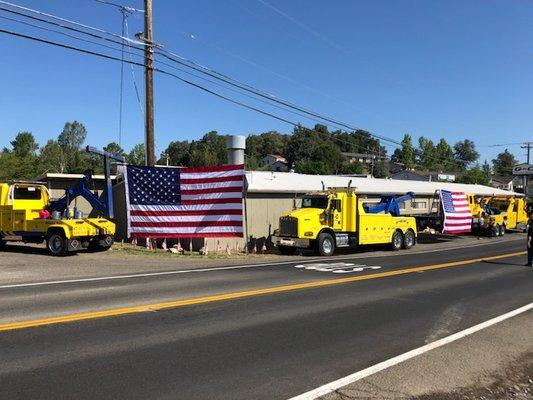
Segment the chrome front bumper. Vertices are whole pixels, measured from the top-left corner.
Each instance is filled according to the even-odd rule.
[[[301,248],[309,248],[310,246],[310,241],[309,239],[305,239],[288,237],[278,237],[276,236],[272,237],[272,242],[273,242],[275,246],[283,246]]]

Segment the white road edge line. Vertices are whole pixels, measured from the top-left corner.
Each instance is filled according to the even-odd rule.
[[[364,255],[353,254],[355,255],[342,257],[334,256],[335,257],[302,259],[290,261],[284,261],[278,262],[230,266],[222,267],[203,268],[184,270],[176,270],[157,272],[122,275],[116,275],[88,278],[71,279],[51,281],[37,282],[14,284],[0,285],[0,289],[5,289],[29,287],[54,285],[112,280],[128,279],[160,276],[219,271],[227,270],[253,268],[273,266],[322,262],[341,260],[350,260],[364,258]],[[466,246],[460,246],[440,249],[424,250],[400,254],[400,256],[404,256],[438,252],[483,246],[488,243],[479,243]],[[366,258],[389,257],[389,255],[370,255]],[[511,242],[522,239],[517,238],[507,241]],[[399,256],[395,253],[390,256]]]
[[[347,376],[324,385],[315,389],[291,398],[288,400],[313,400],[330,393],[343,387],[412,358],[467,336],[510,318],[533,309],[533,302],[524,306],[461,331],[418,348],[392,358]]]

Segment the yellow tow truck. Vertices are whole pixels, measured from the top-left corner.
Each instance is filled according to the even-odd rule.
[[[523,198],[515,197],[481,197],[470,194],[467,196],[473,218],[472,223],[472,227],[473,231],[484,233],[492,237],[499,236],[503,236],[507,230],[524,230],[527,223],[527,214],[525,202]]]
[[[349,188],[333,188],[319,192],[306,194],[302,198],[302,207],[294,210],[280,217],[279,229],[274,232],[273,242],[282,254],[290,254],[295,253],[297,249],[314,249],[319,255],[328,256],[334,254],[336,248],[355,248],[361,245],[390,244],[393,250],[408,249],[416,244],[417,231],[415,218],[399,216],[399,204],[409,198],[414,198],[413,193],[398,199],[393,196],[383,196],[381,200],[377,205],[365,204],[360,200],[353,189]]]
[[[40,244],[45,241],[49,255],[60,256],[85,248],[96,251],[110,249],[115,231],[115,224],[105,218],[76,218],[67,206],[73,197],[57,201],[51,201],[48,189],[43,182],[27,181],[16,181],[11,183],[0,183],[0,250],[5,248],[6,242],[15,241]],[[66,205],[64,212],[53,211],[52,204]]]

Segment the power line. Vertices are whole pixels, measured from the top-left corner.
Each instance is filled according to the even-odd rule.
[[[49,32],[57,34],[77,40],[103,47],[109,49],[116,51],[121,51],[120,49],[101,43],[74,35],[59,31],[59,30],[49,28],[24,21],[0,15],[0,18],[6,20],[19,23],[28,26]],[[143,56],[142,54],[131,53],[129,54],[139,57]],[[5,11],[5,10],[0,7],[0,11]]]
[[[156,50],[156,53],[160,54],[169,59],[182,65],[187,66],[199,72],[210,76],[218,80],[220,80],[233,86],[237,86],[243,90],[253,93],[261,97],[266,98],[298,111],[308,114],[320,119],[343,127],[354,131],[363,130],[362,128],[355,127],[341,121],[336,120],[313,111],[298,106],[288,101],[266,92],[260,90],[238,81],[233,80],[232,78],[221,76],[216,72],[210,72],[213,70],[206,70],[195,65],[191,66],[180,60],[184,58],[169,51],[163,50]],[[372,136],[384,141],[393,143],[397,145],[401,145],[401,143],[395,140],[371,132],[367,132]]]
[[[271,94],[261,91],[246,84],[227,77],[227,79],[221,79],[220,76],[225,77],[224,75],[171,52],[165,51],[164,56],[181,65],[191,68],[187,63],[191,63],[202,70],[192,68],[206,75],[206,70],[210,72],[210,76],[216,79],[221,80],[233,86],[237,86],[240,89],[247,90],[243,87],[248,87],[252,93],[266,99],[286,106],[300,112],[296,112],[285,109],[275,104],[267,103],[268,105],[276,107],[288,112],[291,112],[309,119],[314,119],[307,116],[310,115],[320,118],[337,125],[341,125],[355,131],[359,129],[329,118],[319,114],[302,108],[277,97]],[[158,68],[154,70],[164,74],[172,76],[187,84],[194,86],[215,96],[243,107],[271,117],[294,126],[300,126],[297,123],[236,100],[220,94],[195,83],[184,79],[167,71]],[[124,60],[119,58],[58,43],[14,32],[6,31],[2,30],[2,32],[26,38],[40,41],[45,43],[62,47],[73,50],[79,51],[122,62]],[[125,39],[131,49],[132,42],[129,38],[113,34],[112,35],[121,38],[121,42],[112,39],[104,38],[99,35],[90,34],[86,32],[69,27],[65,28],[117,43],[122,45]],[[367,133],[374,137],[386,141],[390,141],[401,146],[402,144],[392,139],[379,136],[370,132]],[[63,25],[42,19],[38,19],[40,21],[57,25],[63,27]],[[133,65],[142,66],[144,65],[130,60],[129,64],[133,67]],[[109,33],[97,28],[88,27],[100,32]],[[431,157],[440,163],[446,163],[446,161]],[[17,14],[30,18],[38,18],[18,13]],[[190,73],[172,66],[171,67],[185,73]],[[348,143],[352,146],[362,147],[350,142]],[[255,101],[266,102],[252,97]],[[195,77],[206,80],[194,74],[191,74]],[[207,80],[209,83],[217,84],[213,81]],[[114,50],[118,49],[103,45]],[[78,37],[74,37],[79,40],[85,40]],[[9,4],[3,1],[0,1],[0,3]],[[60,20],[64,20],[63,18],[55,17]],[[84,27],[88,26],[81,24],[77,24]],[[332,138],[332,140],[337,140],[340,138]],[[232,89],[221,86],[231,91]],[[99,44],[91,41],[87,41],[95,44]],[[250,96],[237,92],[241,95]],[[136,92],[138,97],[138,91],[136,87]],[[301,112],[307,114],[302,116]],[[130,58],[131,54],[138,55],[130,52]],[[5,10],[11,12],[13,10]],[[174,57],[179,59],[178,61]]]
[[[144,10],[141,10],[130,7],[124,6],[110,1],[102,0],[94,0],[103,4],[112,6],[117,8],[120,12],[122,17],[121,32],[121,37],[130,37],[126,34],[127,24],[127,19],[130,14],[136,12],[140,13],[144,13]],[[120,79],[119,102],[119,146],[121,145],[122,133],[123,98],[124,74],[124,48],[126,42],[122,39],[121,50],[121,58]],[[138,91],[137,89],[134,74],[133,76],[135,89],[138,97]]]
[[[269,99],[269,100],[320,119],[354,131],[364,130],[343,122],[304,108],[267,92],[261,90],[232,78],[179,55],[166,50],[157,49],[156,52],[162,55],[172,61],[201,73],[222,81],[230,85],[235,86],[242,90],[250,92],[258,96]],[[126,37],[107,32],[98,28],[92,27],[62,18],[27,8],[19,6],[0,0],[0,4],[2,3],[28,11],[47,16],[62,21],[66,21],[69,23],[119,38],[121,41],[107,38],[70,27],[59,24],[59,26],[96,37],[122,45],[124,39],[130,43],[145,45],[145,43],[134,41]],[[402,144],[393,139],[370,132],[369,134],[385,142],[389,142],[399,146]],[[44,22],[58,25],[57,23],[44,20],[40,18],[19,13],[18,14],[30,18],[37,19]],[[17,13],[17,12],[10,10],[5,11]]]
[[[181,72],[218,86],[254,100],[268,105],[313,121],[317,123],[323,123],[323,121],[313,118],[308,115],[289,109],[287,109],[277,104],[274,104],[243,93],[225,86],[217,82],[198,75],[165,62],[156,59],[156,63],[158,63]],[[0,16],[0,18],[23,24],[32,27],[55,33],[84,42],[101,46],[112,50],[121,52],[121,60],[123,60],[123,54],[129,54],[131,60],[132,55],[135,56],[141,57],[142,55],[119,49],[100,43],[73,35],[68,34],[57,30],[44,27],[19,20],[3,16]],[[144,111],[142,105],[133,67],[130,63],[134,87],[141,112],[144,116]],[[332,127],[343,130],[337,125],[328,125]],[[126,36],[128,36],[128,30],[127,19],[126,22]],[[119,133],[121,130],[121,124],[119,121]],[[120,133],[119,134],[119,145],[120,143]],[[118,120],[121,121],[120,115]],[[126,44],[130,47],[129,43]]]
[[[190,85],[215,96],[235,104],[271,117],[294,126],[298,126],[299,124],[276,115],[259,109],[223,95],[209,89],[198,84],[182,78],[175,74],[159,68],[154,68],[155,71],[175,78],[186,84]],[[6,34],[39,42],[67,49],[76,51],[87,54],[92,55],[111,60],[117,61],[121,61],[120,58],[101,53],[64,44],[12,31],[0,29],[0,33]],[[145,66],[139,62],[125,61],[134,65],[141,66]]]
[[[377,116],[376,114],[356,107],[350,102],[326,92],[325,92],[303,83],[295,80],[287,75],[282,74],[256,62],[231,51],[225,49],[218,45],[201,38],[194,34],[191,34],[181,30],[178,30],[183,36],[191,40],[196,41],[204,45],[254,67],[262,70],[297,86],[312,92],[330,100],[336,101],[337,103],[342,104],[360,113]],[[391,125],[404,129],[400,124],[388,122]]]
[[[146,44],[140,41],[133,40],[128,38],[124,38],[119,35],[94,27],[82,24],[78,22],[70,20],[51,14],[50,14],[26,7],[25,7],[2,0],[0,0],[0,4],[4,4],[8,6],[12,7],[50,18],[51,18],[57,21],[65,22],[72,25],[82,27],[82,28],[94,31],[114,37],[126,40],[133,44],[144,47]],[[73,29],[73,28],[56,23],[60,26],[64,27],[67,29]],[[88,32],[84,32],[85,34],[94,36],[95,35]],[[4,9],[11,12],[16,13],[15,11]]]
[[[522,142],[514,142],[516,143],[511,143],[495,144],[479,145],[476,147],[502,147],[509,146],[520,145],[525,144]]]
[[[182,82],[195,87],[217,97],[246,108],[286,123],[296,127],[302,126],[298,123],[287,119],[249,105],[239,101],[220,94],[207,88],[182,78],[170,72],[158,68],[154,68],[154,71],[171,76]],[[112,56],[105,54],[60,43],[45,39],[39,38],[33,36],[11,31],[0,29],[0,33],[3,33],[55,46],[99,57],[115,61],[128,63],[134,65],[141,66],[144,64],[134,61],[122,60],[121,58]],[[364,148],[364,146],[341,139],[332,135],[328,135],[328,139],[346,143],[346,144],[360,148]],[[383,155],[379,152],[370,150],[366,147],[366,151],[374,153],[378,155]]]
[[[297,19],[286,13],[277,8],[270,3],[264,0],[257,0],[262,4],[272,10],[279,15],[288,20],[294,24],[302,28],[323,41],[337,50],[345,54],[349,54],[349,52],[341,46],[334,42],[325,35],[313,29]]]

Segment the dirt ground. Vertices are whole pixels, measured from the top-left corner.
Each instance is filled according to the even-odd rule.
[[[461,388],[449,393],[435,392],[424,395],[410,398],[413,400],[502,400],[513,399],[520,400],[533,399],[533,353],[527,353],[511,365],[509,365],[498,373],[491,376],[492,383],[488,385],[476,385],[469,387]]]

